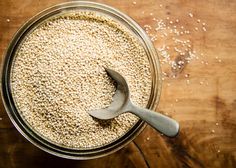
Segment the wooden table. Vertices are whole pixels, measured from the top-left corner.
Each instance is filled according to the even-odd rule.
[[[163,83],[163,87],[161,99],[158,110],[169,115],[180,122],[181,128],[180,134],[175,138],[167,138],[158,133],[149,126],[131,143],[121,150],[109,156],[98,159],[86,161],[76,161],[59,158],[46,153],[40,150],[27,141],[16,130],[9,120],[2,104],[0,106],[0,143],[0,168],[23,167],[71,167],[105,167],[109,168],[134,167],[138,167],[142,168],[149,167],[153,168],[160,167],[236,167],[236,46],[236,1],[230,0],[205,0],[195,1],[173,0],[163,1],[155,0],[135,1],[137,2],[123,0],[119,1],[103,0],[99,1],[117,8],[132,17],[142,26],[149,24],[154,26],[152,18],[163,19],[168,22],[168,17],[173,20],[178,19],[180,23],[189,29],[194,29],[197,19],[206,22],[207,31],[203,32],[199,30],[189,35],[192,49],[196,51],[199,58],[194,59],[177,74],[176,78],[166,77]],[[62,2],[64,0],[2,0],[0,3],[0,55],[2,56],[11,38],[18,28],[27,20],[38,12],[52,5]],[[155,43],[157,48],[164,42],[161,37]],[[171,71],[170,67],[163,65],[163,70],[168,73]],[[190,17],[189,13],[193,13],[193,18]],[[195,19],[194,23],[191,22]]]

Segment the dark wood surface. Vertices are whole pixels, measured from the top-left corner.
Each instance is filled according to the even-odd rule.
[[[0,107],[0,154],[0,168],[11,168],[20,167],[24,168],[33,167],[39,168],[44,167],[95,167],[108,168],[112,167],[117,168],[126,167],[130,168],[161,167],[236,167],[236,47],[236,1],[232,0],[202,0],[198,1],[176,0],[161,1],[153,0],[137,0],[135,6],[133,1],[121,0],[123,1],[101,0],[98,1],[115,7],[134,18],[140,25],[151,24],[153,17],[160,18],[177,18],[189,29],[193,27],[189,22],[188,12],[192,12],[195,18],[199,18],[207,23],[207,31],[203,33],[193,33],[189,37],[192,42],[192,48],[200,53],[204,53],[204,57],[199,60],[194,60],[190,63],[178,74],[177,78],[166,78],[163,83],[163,87],[161,99],[158,110],[169,115],[180,122],[181,128],[180,134],[175,138],[167,138],[161,135],[148,126],[134,141],[118,152],[102,158],[86,161],[76,161],[59,158],[46,153],[35,147],[20,135],[9,120],[1,102]],[[16,30],[27,20],[34,15],[45,8],[64,1],[62,0],[0,0],[0,48],[1,62],[6,48]],[[186,84],[185,74],[189,74],[190,85]],[[164,41],[158,40],[155,43],[157,48]],[[163,66],[163,70],[170,71],[169,66]],[[202,60],[208,62],[208,65],[202,64]]]

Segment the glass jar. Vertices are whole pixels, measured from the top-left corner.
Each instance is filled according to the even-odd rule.
[[[87,10],[102,13],[114,19],[124,26],[128,28],[139,40],[143,46],[149,59],[151,69],[152,81],[152,85],[151,92],[147,106],[147,108],[155,110],[155,109],[158,104],[160,96],[161,88],[161,76],[160,65],[158,57],[154,47],[151,41],[144,31],[136,22],[126,15],[119,11],[109,6],[97,3],[85,1],[79,1],[75,2],[70,2],[57,5],[47,9],[38,14],[32,18],[21,27],[17,32],[11,41],[7,50],[5,56],[2,67],[1,86],[2,97],[4,105],[9,117],[14,125],[21,134],[32,143],[36,146],[45,151],[54,155],[59,156],[65,158],[81,160],[96,158],[104,156],[112,153],[122,148],[130,142],[139,135],[146,125],[141,119],[124,135],[118,139],[111,143],[100,147],[89,149],[72,149],[60,146],[48,141],[40,136],[31,128],[24,122],[24,120],[19,113],[13,100],[11,89],[10,84],[11,86],[10,80],[12,64],[18,47],[25,36],[42,22],[51,17],[71,10]]]

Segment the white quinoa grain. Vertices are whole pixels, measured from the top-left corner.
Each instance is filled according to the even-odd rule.
[[[100,146],[112,142],[125,134],[138,121],[137,117],[131,114],[123,114],[109,121],[103,121],[92,118],[87,112],[90,110],[104,108],[110,105],[115,91],[114,83],[106,73],[103,67],[108,67],[121,73],[127,79],[131,93],[131,99],[138,105],[145,107],[149,98],[151,86],[151,75],[149,62],[145,51],[142,45],[136,37],[125,27],[113,19],[95,12],[74,11],[61,16],[56,16],[43,23],[26,36],[22,42],[17,52],[13,65],[11,77],[11,85],[13,93],[13,98],[20,113],[25,120],[36,132],[52,142],[68,147],[77,148],[87,148]]]
[[[186,84],[190,85],[188,84],[190,84],[190,80],[186,80]]]
[[[190,75],[189,74],[185,74],[185,78],[189,78]]]
[[[192,13],[188,13],[189,17],[193,18],[193,14]]]

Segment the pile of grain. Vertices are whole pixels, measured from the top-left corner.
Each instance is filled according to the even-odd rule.
[[[11,84],[14,100],[20,113],[27,123],[39,134],[45,138],[53,142],[67,147],[80,148],[84,148],[100,146],[111,142],[124,135],[139,119],[131,114],[124,114],[112,120],[106,121],[101,121],[93,118],[87,113],[89,110],[107,107],[111,102],[115,91],[115,87],[112,81],[105,72],[104,67],[108,67],[117,71],[126,77],[130,88],[132,101],[139,105],[145,107],[149,98],[151,86],[151,77],[149,61],[144,49],[141,44],[129,30],[113,19],[98,13],[90,12],[74,12],[61,16],[57,16],[46,21],[30,33],[21,44],[16,55],[13,66],[11,77]]]

